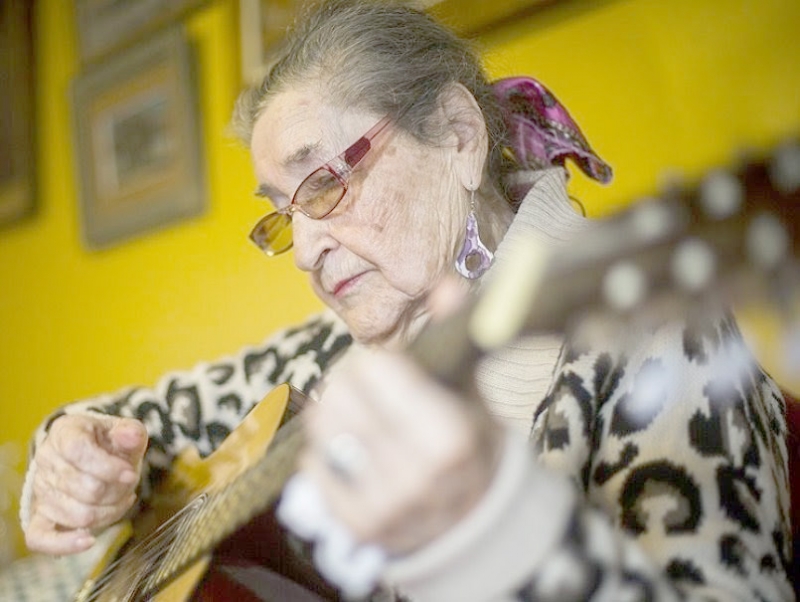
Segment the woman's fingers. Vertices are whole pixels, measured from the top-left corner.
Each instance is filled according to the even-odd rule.
[[[96,437],[105,449],[114,455],[129,462],[138,469],[145,451],[148,439],[146,430],[140,421],[126,418],[110,417],[110,424],[105,424],[96,429]]]
[[[40,513],[34,513],[25,532],[26,545],[34,551],[58,556],[78,553],[89,549],[95,542],[94,537],[87,530],[67,530],[59,529],[55,524]]]
[[[34,483],[35,493],[41,500],[50,492],[56,492],[87,504],[112,504],[118,502],[132,491],[138,480],[129,463],[115,459],[104,465],[100,459],[92,461],[99,469],[85,470],[51,449],[42,449],[41,456],[37,454],[37,471]]]
[[[111,417],[64,416],[54,423],[42,447],[42,451],[59,457],[79,470],[106,482],[113,482],[122,479],[130,479],[126,472],[138,473],[147,442],[147,435],[143,425],[138,420]]]
[[[430,379],[405,359],[388,354],[379,353],[358,361],[345,370],[327,389],[320,404],[305,419],[312,444],[302,460],[303,470],[318,484],[333,514],[347,526],[359,540],[380,544],[393,552],[405,552],[427,543],[461,519],[485,493],[491,480],[500,443],[499,429],[486,414],[451,392]]]
[[[65,530],[87,529],[92,530],[101,529],[110,525],[121,519],[135,501],[135,494],[131,493],[119,503],[111,505],[87,504],[65,495],[55,492],[52,494],[36,498],[35,513],[40,514],[55,525]]]
[[[60,417],[53,425],[47,437],[37,450],[36,459],[37,467],[33,475],[31,511],[31,520],[26,529],[26,542],[32,550],[56,554],[78,552],[92,545],[90,531],[106,527],[121,519],[136,500],[135,492],[140,478],[141,464],[147,442],[147,435],[143,425],[136,420],[112,417],[76,415]]]

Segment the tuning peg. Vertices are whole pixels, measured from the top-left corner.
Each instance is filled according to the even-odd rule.
[[[774,154],[773,159],[769,167],[769,172],[772,183],[776,189],[785,194],[789,194],[800,188],[800,144],[796,140],[782,144]]]
[[[758,267],[767,270],[773,270],[788,256],[790,244],[790,237],[784,225],[776,215],[765,212],[754,217],[748,226],[746,236],[746,241],[748,256]]]
[[[784,336],[783,353],[784,368],[790,373],[796,373],[800,368],[800,323],[793,323],[787,328],[787,332]]]
[[[678,285],[688,293],[697,293],[708,287],[716,271],[716,255],[708,244],[699,239],[689,239],[680,243],[673,254],[670,266],[673,278]]]
[[[723,219],[731,216],[739,212],[743,204],[745,193],[744,187],[741,181],[731,173],[721,169],[710,172],[702,181],[699,188],[699,198],[701,207],[710,218],[717,219]]]
[[[602,287],[603,295],[608,305],[613,309],[619,312],[625,312],[635,308],[643,301],[647,291],[647,280],[642,269],[631,261],[621,261],[610,267],[603,278]]]
[[[632,230],[639,239],[644,242],[651,242],[662,238],[674,230],[677,226],[675,213],[663,202],[651,197],[645,197],[634,203],[630,217]]]

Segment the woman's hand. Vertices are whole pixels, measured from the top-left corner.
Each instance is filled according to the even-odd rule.
[[[453,526],[477,504],[489,487],[502,447],[501,429],[477,403],[465,401],[433,381],[406,358],[388,353],[369,351],[338,373],[325,391],[320,403],[307,410],[304,417],[311,442],[301,461],[302,470],[320,489],[331,514],[344,524],[358,541],[380,545],[391,554],[408,553],[430,542]]]
[[[77,415],[66,415],[59,418],[51,425],[49,433],[36,452],[32,487],[31,516],[25,532],[27,545],[31,550],[57,555],[81,552],[92,546],[94,542],[92,531],[106,527],[121,519],[136,500],[136,489],[140,479],[141,465],[148,438],[143,424],[136,420],[116,417]]]

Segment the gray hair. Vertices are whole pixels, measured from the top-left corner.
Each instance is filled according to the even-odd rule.
[[[397,125],[424,143],[436,144],[437,124],[430,119],[438,108],[437,99],[451,84],[460,83],[474,96],[483,114],[489,138],[488,174],[491,185],[508,199],[509,195],[504,184],[506,174],[514,168],[514,162],[503,153],[506,132],[499,106],[478,58],[469,44],[425,13],[400,2],[368,0],[326,0],[310,7],[287,36],[278,58],[261,84],[242,93],[237,102],[232,121],[234,132],[244,143],[249,144],[255,122],[272,96],[303,81],[319,81],[337,106],[358,107],[377,114],[389,115]]]

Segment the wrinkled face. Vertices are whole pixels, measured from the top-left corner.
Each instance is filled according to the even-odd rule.
[[[467,193],[452,173],[453,145],[426,146],[391,124],[374,141],[371,150],[352,172],[347,193],[332,213],[318,221],[295,212],[293,216],[294,255],[296,266],[309,274],[315,293],[344,319],[357,341],[391,346],[407,342],[425,321],[424,304],[427,295],[444,274],[451,273],[457,246],[460,242],[468,203]],[[308,90],[289,89],[274,96],[255,124],[252,138],[251,151],[258,183],[278,208],[289,204],[297,187],[307,175],[349,147],[384,116],[342,109],[319,99],[325,96]]]

